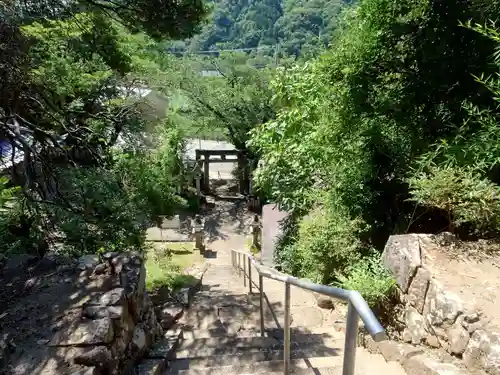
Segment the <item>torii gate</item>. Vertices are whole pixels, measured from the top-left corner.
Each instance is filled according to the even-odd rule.
[[[237,162],[239,170],[244,171],[239,177],[238,183],[241,194],[252,194],[252,189],[249,177],[251,172],[250,171],[248,160],[245,154],[239,150],[217,150],[195,149],[196,157],[196,161],[203,172],[202,190],[207,193],[209,190],[209,173],[210,171],[209,167],[210,163],[232,163]],[[226,158],[229,156],[233,156],[233,158]]]

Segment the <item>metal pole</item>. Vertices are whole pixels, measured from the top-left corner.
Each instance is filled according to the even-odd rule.
[[[348,309],[346,327],[345,343],[344,352],[343,370],[342,375],[354,375],[355,371],[355,361],[357,342],[358,331],[359,315],[355,308],[351,302],[349,302]]]
[[[249,293],[251,296],[252,292],[252,274],[251,265],[251,261],[250,257],[247,257],[248,261],[248,270],[249,288]]]
[[[284,374],[287,375],[290,373],[290,314],[290,284],[285,282],[285,306],[284,329]]]
[[[243,255],[243,273],[244,283],[244,287],[246,287],[246,274],[247,272],[246,267],[247,263],[245,259],[245,255]]]
[[[240,258],[241,254],[239,252],[238,255],[238,276],[241,277],[241,263]]]
[[[263,281],[263,276],[259,274],[259,287],[260,307],[260,314],[261,336],[264,337],[265,335],[265,331],[264,312],[264,295],[263,286],[264,288]]]

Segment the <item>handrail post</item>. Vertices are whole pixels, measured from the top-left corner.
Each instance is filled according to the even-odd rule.
[[[264,288],[263,281],[263,276],[259,274],[259,287],[260,307],[260,326],[261,336],[264,337],[265,335],[265,331],[264,312],[264,293],[263,286]]]
[[[241,255],[242,254],[238,253],[238,276],[241,277]]]
[[[248,262],[248,270],[249,288],[249,293],[251,296],[252,292],[252,275],[251,262],[251,258],[249,257],[247,258]]]
[[[285,282],[285,306],[284,329],[284,374],[287,375],[290,373],[290,332],[290,284],[287,282]]]
[[[355,360],[358,335],[359,314],[353,304],[349,301],[346,325],[345,345],[344,350],[343,370],[342,375],[354,375],[355,371]]]
[[[245,257],[245,255],[243,255],[243,275],[244,287],[246,287],[246,275],[247,271],[246,268],[247,263]]]

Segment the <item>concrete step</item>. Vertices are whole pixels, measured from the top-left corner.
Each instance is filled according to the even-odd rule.
[[[215,375],[222,374],[227,375],[238,374],[283,374],[283,351],[266,351],[262,352],[246,352],[236,356],[228,355],[211,356],[203,358],[189,358],[174,360],[169,363],[169,368],[165,374],[172,375]],[[312,369],[312,374],[342,374],[343,355],[333,356],[329,355],[323,356],[306,349],[308,353],[292,351],[291,360],[291,370],[296,374],[309,374]],[[355,375],[373,374],[388,375],[407,375],[398,362],[386,362],[382,356],[371,354],[358,347],[356,358]]]
[[[255,372],[251,369],[247,369],[235,370],[223,368],[211,368],[209,373],[208,371],[190,370],[184,371],[177,373],[172,373],[168,372],[165,374],[194,375],[243,375],[260,374],[279,375],[283,375],[283,370],[276,371],[262,370],[264,371]],[[293,374],[300,375],[342,375],[342,367],[327,367],[319,369],[312,367],[310,368],[297,368],[292,370]]]
[[[208,358],[204,361],[198,360],[189,360],[189,359],[173,361],[167,373],[172,375],[176,374],[181,375],[213,375],[219,373],[232,374],[249,373],[253,373],[257,374],[282,371],[283,369],[283,358],[266,361],[251,361],[245,362],[239,361],[237,357],[216,357]],[[314,357],[309,359],[295,359],[291,361],[291,369],[301,369],[313,367],[318,368],[330,367],[339,364],[339,357]],[[249,360],[249,357],[244,358]]]
[[[273,359],[272,351],[279,352],[283,350],[283,342],[273,337],[245,337],[229,336],[227,337],[222,337],[200,338],[192,340],[188,339],[181,342],[175,354],[175,358],[200,358],[220,355],[229,356],[239,356],[256,352],[261,353],[268,352],[272,353],[262,359],[265,360]],[[299,337],[295,336],[291,342],[292,357],[297,358],[302,358],[299,356],[332,356],[339,355],[343,348],[343,342],[335,339],[330,339],[322,335],[309,335]]]

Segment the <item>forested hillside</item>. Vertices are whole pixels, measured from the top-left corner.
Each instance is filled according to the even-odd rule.
[[[174,50],[180,52],[185,51],[195,53],[201,51],[227,49],[259,48],[262,53],[268,55],[274,55],[278,50],[280,54],[289,55],[308,55],[328,45],[342,9],[352,1],[346,0],[265,0],[261,1],[241,0],[213,0],[209,3],[212,8],[212,13],[201,33],[186,42],[177,42],[169,46]]]

